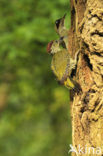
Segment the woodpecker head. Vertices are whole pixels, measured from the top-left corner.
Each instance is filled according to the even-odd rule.
[[[53,42],[54,41],[52,41],[48,43],[47,48],[47,52],[50,53],[51,53],[51,49]]]
[[[56,20],[55,23],[55,28],[57,33],[59,34],[59,30],[60,32],[61,30],[64,26],[64,22],[66,15],[65,13],[64,16],[61,18]]]
[[[60,51],[61,50],[60,47],[60,41],[59,40],[55,40],[50,42],[49,42],[47,46],[47,52],[51,54],[54,54]]]

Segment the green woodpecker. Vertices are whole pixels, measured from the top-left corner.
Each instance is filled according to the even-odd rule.
[[[65,27],[64,25],[66,14],[61,18],[56,20],[55,23],[55,29],[57,33],[60,37],[63,37],[68,35],[68,31]]]
[[[56,41],[50,41],[52,42],[48,43],[47,48],[47,52],[51,54],[54,54],[61,51],[60,46],[60,42],[62,41],[58,40],[54,40]]]
[[[56,41],[52,41],[48,44],[47,48],[47,52],[53,55],[51,64],[51,68],[53,72],[56,76],[58,80],[61,84],[64,84],[67,88],[74,89],[75,89],[76,86],[77,88],[77,83],[74,81],[73,81],[71,76],[72,72],[76,67],[77,61],[77,57],[76,55],[75,59],[73,59],[71,58],[69,53],[68,53],[67,49],[62,48],[60,47],[61,41],[62,40],[54,40]]]
[[[64,43],[65,41],[66,49],[68,49],[68,29],[66,29],[66,27],[64,25],[66,14],[61,18],[56,20],[55,23],[55,29],[57,33],[60,37],[61,38],[63,38]]]

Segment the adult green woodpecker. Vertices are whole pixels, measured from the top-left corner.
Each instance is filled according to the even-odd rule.
[[[76,67],[77,61],[77,57],[76,55],[75,59],[73,59],[71,58],[69,53],[68,53],[67,49],[65,49],[61,47],[60,48],[61,40],[53,40],[55,41],[51,41],[48,45],[47,48],[47,52],[53,55],[52,56],[51,68],[53,72],[57,78],[58,81],[62,84],[68,88],[72,89],[76,89],[74,88],[77,87],[77,83],[73,80],[71,76],[72,72]]]

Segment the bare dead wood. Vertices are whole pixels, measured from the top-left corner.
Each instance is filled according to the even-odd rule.
[[[98,147],[103,147],[103,1],[101,0],[71,0],[71,28],[69,32],[70,37],[69,40],[69,51],[72,55],[73,57],[75,53],[78,49],[80,51],[75,80],[81,85],[82,91],[79,95],[75,94],[73,98],[72,109],[72,135],[73,145],[76,149],[80,143],[82,148],[89,147],[94,147],[95,149]],[[93,155],[93,154],[91,150],[90,154],[84,154],[87,155]],[[73,156],[77,155],[76,153],[73,153]],[[84,155],[82,153],[78,155]],[[101,155],[102,156],[103,152],[103,150]]]

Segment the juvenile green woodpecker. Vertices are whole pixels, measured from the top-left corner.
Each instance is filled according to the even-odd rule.
[[[56,20],[55,23],[55,29],[60,38],[62,38],[65,43],[66,47],[67,50],[68,48],[68,28],[67,30],[65,26],[64,26],[66,14],[63,14],[65,15],[61,18]]]
[[[69,53],[68,53],[67,49],[62,48],[60,47],[61,41],[62,40],[53,40],[55,41],[51,41],[48,45],[47,48],[47,52],[53,55],[52,57],[51,68],[53,72],[57,78],[57,79],[60,83],[65,85],[67,88],[74,89],[77,85],[78,84],[74,81],[73,81],[71,76],[72,72],[76,67],[77,61],[77,57],[76,55],[75,59],[73,59],[71,58]]]
[[[64,25],[66,14],[63,14],[65,15],[61,18],[56,20],[55,23],[55,29],[57,33],[60,37],[63,37],[68,35],[68,31],[65,27]]]

